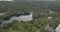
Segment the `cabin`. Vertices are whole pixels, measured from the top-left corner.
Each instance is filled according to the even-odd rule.
[[[17,20],[18,22],[23,21],[31,21],[33,19],[32,15],[34,14],[31,13],[25,13],[21,14],[15,14],[8,16],[4,17],[3,19],[3,23],[10,23],[14,20]]]

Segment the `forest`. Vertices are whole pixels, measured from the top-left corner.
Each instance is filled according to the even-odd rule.
[[[33,20],[31,21],[26,21],[28,22],[21,21],[20,23],[16,21],[12,21],[12,23],[4,24],[4,26],[0,27],[0,32],[48,32],[50,31],[46,31],[45,28],[48,24],[49,25],[54,28],[52,29],[55,29],[58,25],[59,23],[60,25],[60,14],[59,16],[60,8],[60,3],[59,5],[60,1],[14,1],[12,2],[0,2],[0,13],[6,13],[6,15],[0,15],[0,20],[4,20],[2,18],[8,15],[14,14],[17,13],[30,12],[34,12],[33,15]],[[53,18],[49,20],[48,17],[51,16]],[[52,13],[49,12],[52,11]]]

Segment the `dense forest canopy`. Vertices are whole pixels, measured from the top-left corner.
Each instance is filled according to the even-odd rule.
[[[55,11],[59,11],[60,6],[59,2],[60,3],[59,1],[16,1],[10,2],[6,2],[2,1],[4,2],[0,2],[0,11],[3,12],[11,10],[12,11],[16,11],[14,10],[19,11],[23,11],[32,10],[30,11],[39,10],[45,10],[46,9],[54,11],[57,10]]]
[[[24,22],[22,21],[19,23],[15,21],[14,20],[11,24],[7,23],[9,24],[4,24],[4,26],[0,28],[0,32],[38,32],[36,31],[41,32],[48,32],[43,29],[48,25],[48,24],[55,29],[58,25],[60,22],[60,16],[58,12],[60,11],[60,1],[16,1],[18,0],[11,2],[5,2],[7,1],[3,2],[5,1],[0,2],[0,12],[5,12],[6,14],[6,15],[0,16],[0,19],[1,21],[4,16],[17,13],[30,12],[34,11],[32,12],[34,12],[33,17],[34,19],[32,21],[28,22]],[[48,20],[49,15],[50,16],[53,18],[50,20]],[[50,13],[50,11],[53,11],[55,13]]]

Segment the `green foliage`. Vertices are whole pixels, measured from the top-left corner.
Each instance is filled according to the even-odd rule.
[[[3,32],[38,32],[36,31],[41,32],[45,32],[44,28],[45,28],[47,24],[48,26],[48,24],[54,28],[55,29],[60,22],[59,16],[57,12],[55,13],[49,13],[49,11],[41,11],[41,13],[37,11],[39,13],[34,13],[33,17],[34,19],[33,20],[29,22],[29,21],[26,22],[22,21],[19,23],[18,21],[14,21],[11,23],[6,24],[2,27],[1,27],[0,31]],[[48,20],[48,16],[52,16],[53,18],[50,20]]]
[[[53,1],[51,6],[51,3],[48,4],[47,2],[45,3],[45,2],[19,2],[19,3],[10,3],[11,4],[7,3],[7,4],[5,4],[5,7],[1,8],[0,9],[4,10],[4,11],[8,11],[6,12],[6,15],[3,16],[0,16],[0,20],[2,20],[3,17],[7,15],[14,14],[16,13],[30,12],[30,11],[33,11],[34,12],[33,17],[34,19],[32,21],[29,22],[28,20],[27,22],[21,21],[20,23],[16,21],[13,21],[12,23],[4,24],[4,26],[3,27],[0,27],[0,32],[45,32],[44,28],[49,24],[51,26],[55,29],[59,23],[60,24],[60,17],[59,17],[60,15],[58,14],[59,13],[54,10],[54,13],[50,13],[50,9],[54,9],[54,7],[56,8],[56,5],[55,4],[53,5]],[[48,18],[49,16],[54,17],[51,20],[48,20]],[[49,9],[49,8],[46,7],[50,7],[53,6],[53,8],[51,8]],[[44,4],[46,4],[45,6]],[[20,3],[22,3],[20,4]],[[37,3],[35,4],[35,3]],[[40,4],[40,3],[42,3]],[[8,5],[7,5],[8,4]],[[55,5],[55,6],[54,6]],[[59,8],[60,9],[60,8]]]

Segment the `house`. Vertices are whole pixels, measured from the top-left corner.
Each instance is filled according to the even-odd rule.
[[[56,32],[60,32],[60,23],[55,30]]]
[[[33,19],[32,16],[34,14],[30,13],[32,14],[28,13],[25,13],[21,14],[15,14],[8,16],[4,17],[3,19],[3,23],[10,23],[14,20],[17,20],[18,22],[23,21],[31,21]]]

